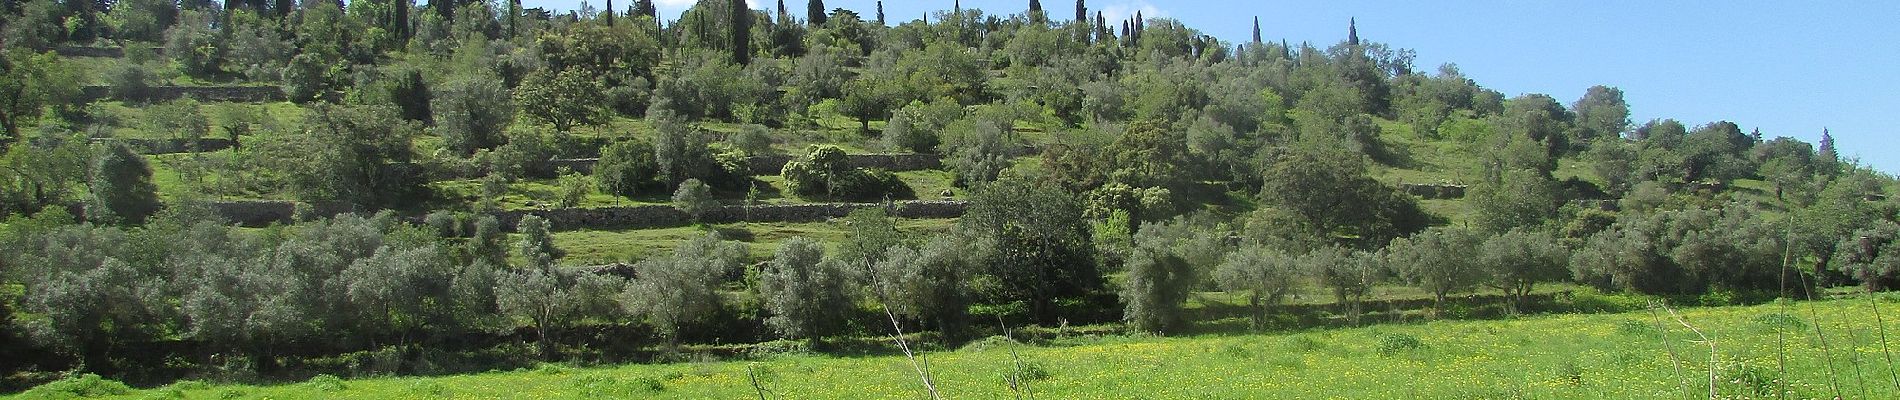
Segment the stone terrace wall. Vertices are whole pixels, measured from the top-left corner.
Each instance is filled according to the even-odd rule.
[[[1413,195],[1425,199],[1456,199],[1465,197],[1468,186],[1464,185],[1440,184],[1416,184],[1402,183],[1398,185],[1398,189],[1405,193]]]
[[[659,205],[629,207],[552,209],[548,210],[517,210],[492,213],[506,229],[512,229],[525,215],[536,215],[549,220],[552,229],[563,230],[620,228],[624,229],[669,227],[685,225],[691,222],[689,216],[670,206]],[[731,205],[708,212],[705,221],[715,223],[750,222],[810,222],[842,217],[858,209],[885,206],[881,203],[815,203],[787,205],[769,205],[750,207]],[[211,209],[228,222],[251,227],[267,226],[274,223],[288,223],[295,220],[298,206],[294,201],[225,201],[210,203]],[[927,219],[955,218],[962,216],[969,206],[964,201],[904,201],[892,203],[896,215],[904,218]],[[312,213],[319,216],[335,215],[347,211],[333,207],[315,207]]]
[[[659,228],[685,225],[691,222],[688,215],[670,206],[658,205],[598,208],[589,209],[579,208],[544,210],[518,210],[493,213],[504,227],[513,228],[525,215],[535,215],[547,219],[553,230]],[[717,223],[750,222],[811,222],[843,217],[858,209],[885,206],[880,203],[814,203],[808,204],[755,206],[748,210],[745,206],[729,205],[710,211],[704,218],[706,222]],[[895,215],[904,218],[930,219],[962,217],[969,203],[961,201],[904,201],[893,203]]]
[[[192,151],[193,139],[150,139],[128,138],[94,138],[93,142],[98,143],[113,141],[124,143],[136,150],[148,155],[183,153]],[[206,152],[222,150],[234,147],[237,143],[228,139],[210,138],[201,138],[196,140],[198,150]]]
[[[942,165],[940,156],[933,154],[856,154],[847,156],[846,162],[850,167],[882,169],[895,172],[940,169]],[[782,170],[784,165],[792,160],[792,156],[775,155],[771,156],[755,156],[748,160],[752,175],[778,175]],[[598,158],[582,158],[578,159],[558,159],[549,161],[553,167],[568,167],[577,172],[591,174],[593,166],[598,162]]]
[[[123,48],[117,47],[98,47],[76,46],[59,46],[54,49],[56,54],[63,57],[87,57],[120,58],[124,56]],[[150,47],[149,49],[156,54],[163,54],[165,48],[161,47]]]
[[[142,97],[146,100],[172,100],[189,96],[198,100],[210,102],[267,102],[282,101],[287,98],[280,87],[272,86],[155,86],[146,90]],[[89,101],[112,98],[110,86],[87,86],[82,88],[82,96]]]

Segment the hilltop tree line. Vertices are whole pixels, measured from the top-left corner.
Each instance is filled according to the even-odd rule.
[[[1631,121],[1621,90],[1599,85],[1569,104],[1539,93],[1510,98],[1472,82],[1452,64],[1420,72],[1410,52],[1361,38],[1355,25],[1333,46],[1220,40],[1163,17],[1108,21],[1079,2],[1074,19],[1059,21],[1041,8],[1010,16],[960,8],[901,22],[809,2],[802,18],[786,8],[748,11],[740,1],[702,0],[675,20],[658,19],[651,1],[561,14],[487,2],[84,2],[9,2],[0,84],[6,151],[0,173],[6,319],[3,358],[124,374],[158,374],[168,355],[205,367],[273,374],[342,353],[375,359],[399,373],[483,368],[479,347],[520,346],[542,360],[605,352],[605,347],[792,339],[817,341],[886,333],[891,324],[925,328],[951,343],[982,334],[993,320],[1042,325],[1115,321],[1141,332],[1181,333],[1196,327],[1184,308],[1199,293],[1222,290],[1243,296],[1255,325],[1264,327],[1297,287],[1323,286],[1350,321],[1380,285],[1417,286],[1440,303],[1483,286],[1504,292],[1513,308],[1529,309],[1535,285],[1560,281],[1653,295],[1796,294],[1787,290],[1848,283],[1884,291],[1900,280],[1894,178],[1841,158],[1827,135],[1817,145],[1745,131],[1734,122]],[[817,131],[829,115],[855,122],[854,136],[885,150],[938,154],[972,203],[953,231],[933,236],[907,232],[877,210],[852,215],[843,242],[786,241],[770,259],[751,259],[743,243],[708,234],[667,253],[604,272],[564,265],[545,220],[523,218],[512,239],[488,212],[510,180],[559,178],[566,192],[670,197],[685,210],[704,209],[713,194],[755,188],[746,157],[774,152],[775,132]],[[124,146],[89,142],[115,125],[80,99],[73,62],[43,51],[55,45],[120,44],[127,61],[100,73],[121,101],[140,104],[140,91],[163,77],[278,85],[304,112],[289,124],[237,108],[185,100],[146,104],[143,128],[186,139],[224,134],[244,141],[227,159],[185,174],[196,194],[278,192],[359,212],[259,230],[226,227],[188,195],[161,204],[149,161]],[[793,194],[810,199],[880,199],[905,190],[889,172],[848,167],[835,146],[803,151],[779,173]],[[1466,219],[1396,190],[1380,173],[1397,169],[1439,172],[1471,180]],[[483,200],[461,213],[440,210],[412,224],[391,209],[418,216],[434,198],[425,176],[482,171]],[[597,154],[601,160],[589,177],[550,168],[545,160]],[[640,120],[651,134],[600,136],[615,120]],[[165,353],[147,348],[170,340],[193,343],[192,351]],[[706,129],[709,122],[745,124],[737,134]],[[637,340],[601,335],[599,328],[642,333]],[[1765,184],[1764,196],[1734,187],[1745,181]]]

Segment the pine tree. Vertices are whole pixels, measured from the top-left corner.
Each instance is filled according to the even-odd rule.
[[[822,0],[809,0],[807,12],[808,23],[815,26],[824,25],[827,21],[827,14]]]

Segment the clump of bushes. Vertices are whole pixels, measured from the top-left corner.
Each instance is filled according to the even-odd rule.
[[[127,385],[121,382],[104,378],[96,374],[87,373],[68,377],[32,388],[23,393],[24,398],[89,398],[130,394],[132,389]]]
[[[805,156],[787,163],[780,173],[793,193],[806,198],[825,198],[854,201],[870,201],[891,198],[915,197],[910,188],[892,173],[879,169],[868,169],[853,167],[846,162],[846,153],[834,146],[812,146]]]

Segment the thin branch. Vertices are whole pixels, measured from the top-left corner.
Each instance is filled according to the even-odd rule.
[[[1672,365],[1679,387],[1684,393],[1688,392],[1687,382],[1682,373],[1681,360],[1673,344],[1669,341],[1667,333],[1662,324],[1660,315],[1657,311],[1661,302],[1653,300],[1649,302],[1649,308],[1652,315],[1654,326],[1657,330],[1659,337],[1672,361]]]
[[[921,382],[933,400],[939,400],[943,399],[932,380],[926,362],[920,360],[917,354],[911,348],[903,337],[905,335],[898,320],[888,304],[888,298],[882,285],[876,281],[877,273],[874,266],[866,265],[866,268],[873,280],[871,285],[880,307],[886,315],[893,328],[894,334],[892,338],[902,351],[917,373]]]
[[[1714,399],[1718,395],[1716,386],[1717,382],[1716,366],[1717,356],[1717,349],[1715,340],[1710,338],[1694,326],[1688,323],[1674,310],[1669,308],[1665,302],[1662,306],[1679,324],[1689,329],[1699,337],[1699,340],[1690,341],[1694,343],[1705,343],[1709,348],[1708,380],[1709,388],[1709,398]]]

